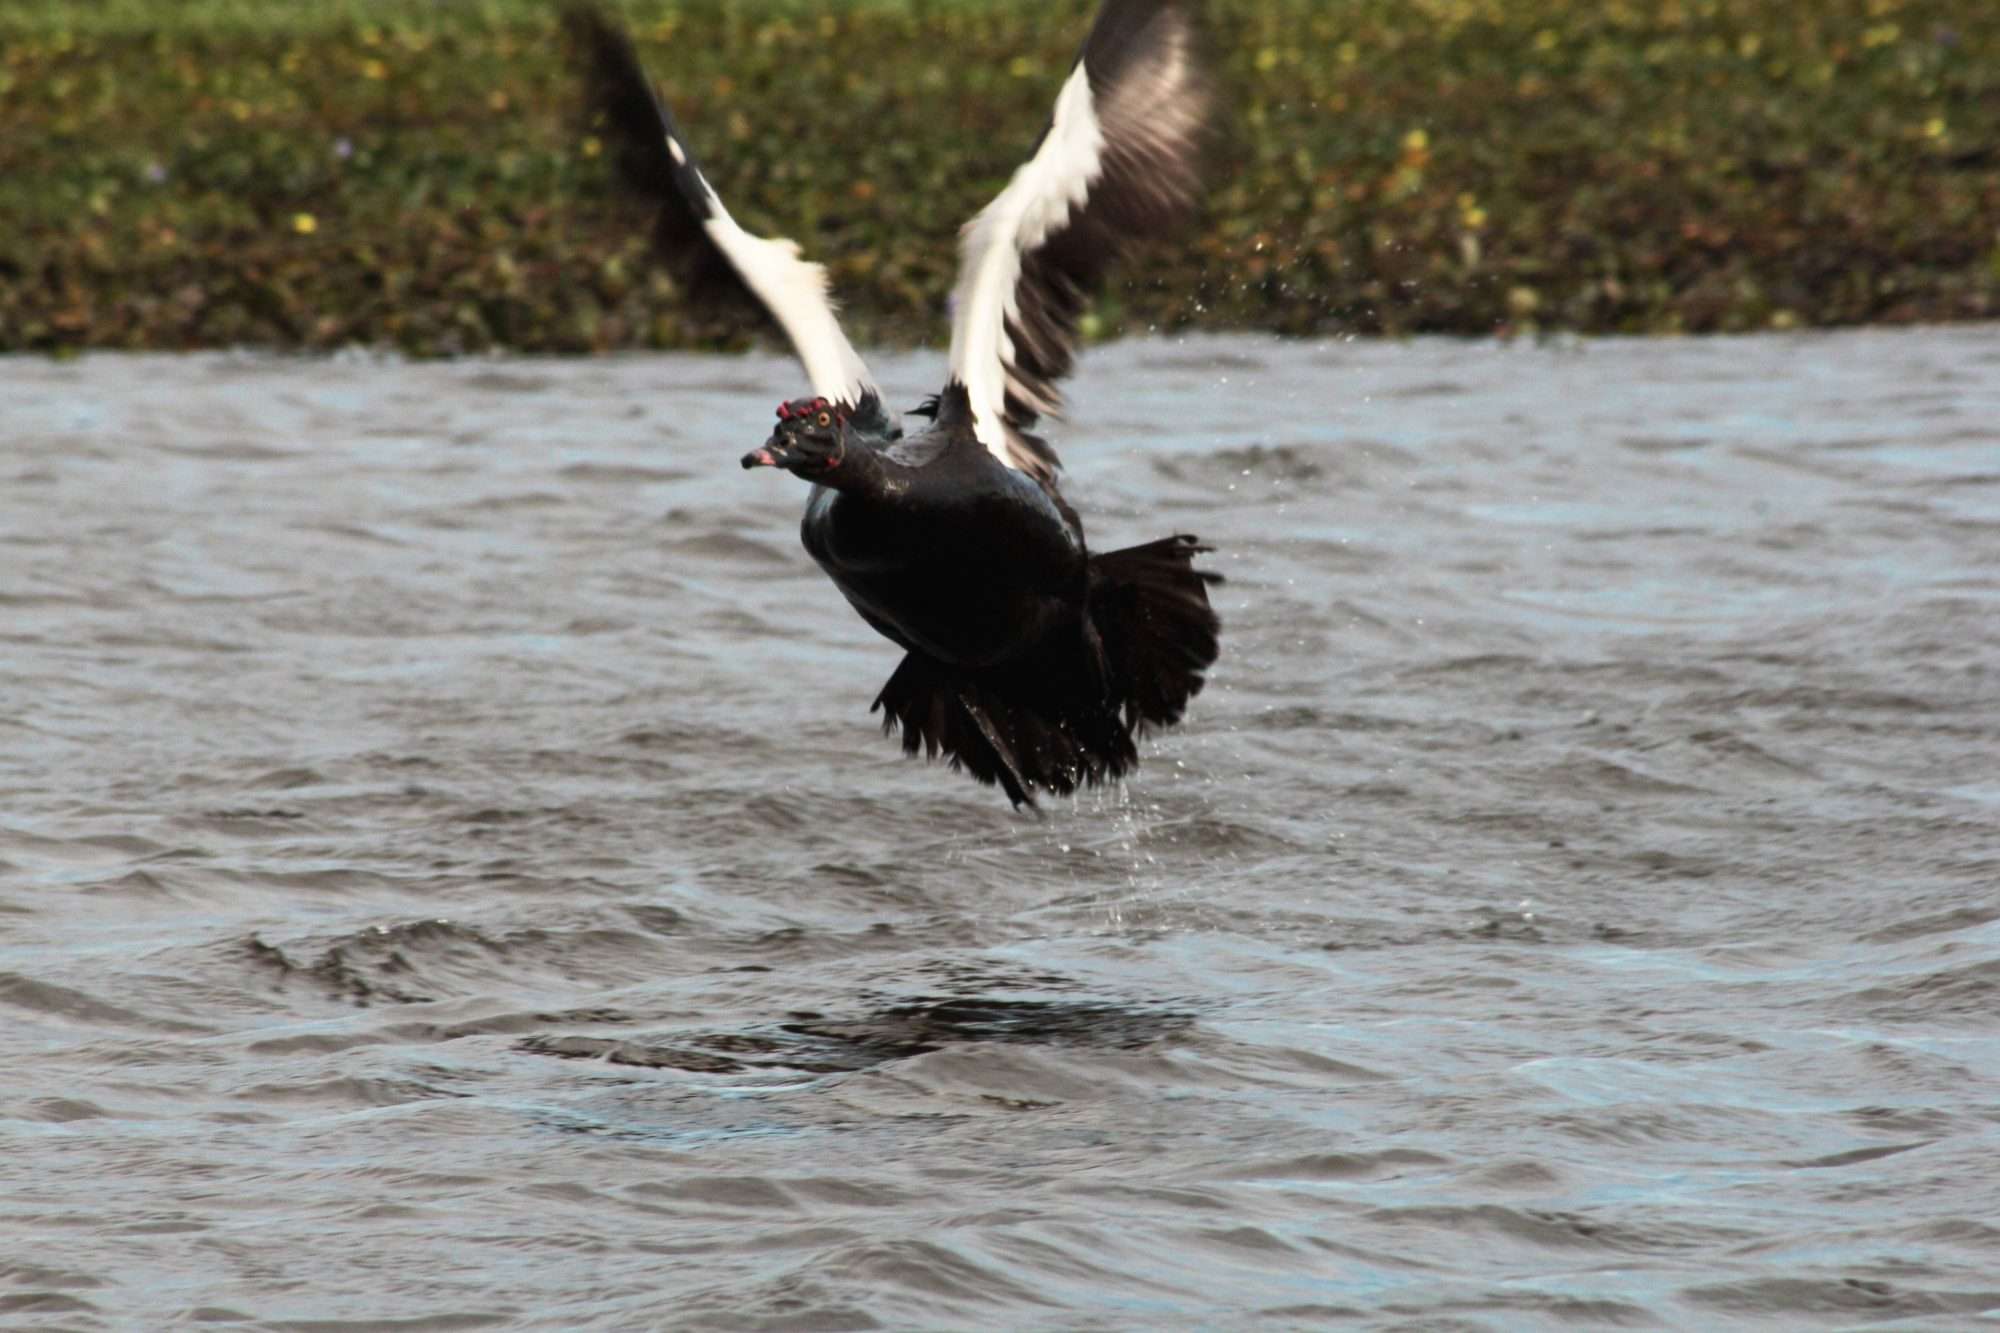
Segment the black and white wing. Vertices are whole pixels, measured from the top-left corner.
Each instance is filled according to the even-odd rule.
[[[950,360],[953,386],[964,388],[978,437],[1002,462],[1040,477],[1052,476],[1059,462],[1046,443],[1028,432],[1040,415],[1057,413],[1062,402],[1054,384],[1072,368],[1078,319],[1104,270],[1129,241],[1158,232],[1190,211],[1198,188],[1198,157],[1209,99],[1186,0],[1105,0],[1033,156],[962,233]]]
[[[671,115],[658,96],[625,31],[594,6],[580,3],[565,11],[565,21],[588,82],[591,111],[601,120],[626,183],[661,207],[656,233],[663,252],[680,267],[696,299],[710,299],[746,287],[782,327],[805,369],[815,395],[856,408],[879,397],[867,368],[841,329],[823,266],[802,260],[795,241],[754,237],[737,225],[703,175]]]

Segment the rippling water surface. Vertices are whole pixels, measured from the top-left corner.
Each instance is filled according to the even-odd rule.
[[[1990,329],[1556,347],[1135,341],[1091,353],[1060,446],[1094,541],[1108,547],[1191,529],[1219,546],[1225,654],[1184,730],[1152,744],[1138,782],[1027,818],[961,777],[901,759],[865,711],[897,655],[854,617],[796,545],[799,483],[735,466],[798,379],[777,357],[401,365],[210,356],[0,364],[0,1320],[22,1328],[958,1328],[1967,1326],[2000,1313],[2000,337]],[[878,365],[911,404],[941,378],[935,356]]]

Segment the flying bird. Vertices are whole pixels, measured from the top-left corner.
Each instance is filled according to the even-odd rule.
[[[619,24],[589,4],[567,10],[567,26],[587,78],[591,104],[627,183],[660,205],[655,238],[698,300],[753,295],[785,331],[811,390],[780,405],[768,440],[742,457],[742,466],[782,468],[812,484],[801,528],[804,546],[863,619],[906,653],[872,704],[908,755],[922,751],[1003,789],[1015,806],[1119,779],[1138,764],[1135,737],[1180,720],[1218,654],[1219,623],[1206,592],[1221,576],[1194,564],[1210,548],[1186,534],[1106,553],[1088,550],[1079,517],[1058,489],[1059,458],[1035,428],[1062,408],[1056,382],[1072,370],[1080,316],[1107,267],[1135,240],[1159,234],[1193,211],[1208,97],[1187,0],[1104,0],[1033,154],[961,232],[947,383],[916,410],[910,433],[885,409],[882,393],[840,326],[824,268],[804,260],[795,242],[749,235],[721,203]]]

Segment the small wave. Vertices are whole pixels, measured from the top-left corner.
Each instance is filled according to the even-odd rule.
[[[1693,1305],[1735,1317],[1783,1320],[1865,1319],[1869,1323],[1913,1318],[1972,1317],[2000,1305],[2000,1286],[1983,1290],[1954,1292],[1916,1289],[1878,1278],[1831,1276],[1821,1277],[1771,1277],[1705,1284],[1681,1289],[1679,1298]]]

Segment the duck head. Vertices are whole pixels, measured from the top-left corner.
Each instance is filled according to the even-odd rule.
[[[777,408],[778,423],[764,446],[743,456],[741,465],[746,469],[762,466],[782,467],[807,480],[818,480],[837,469],[846,458],[849,409],[823,398],[790,400]]]

